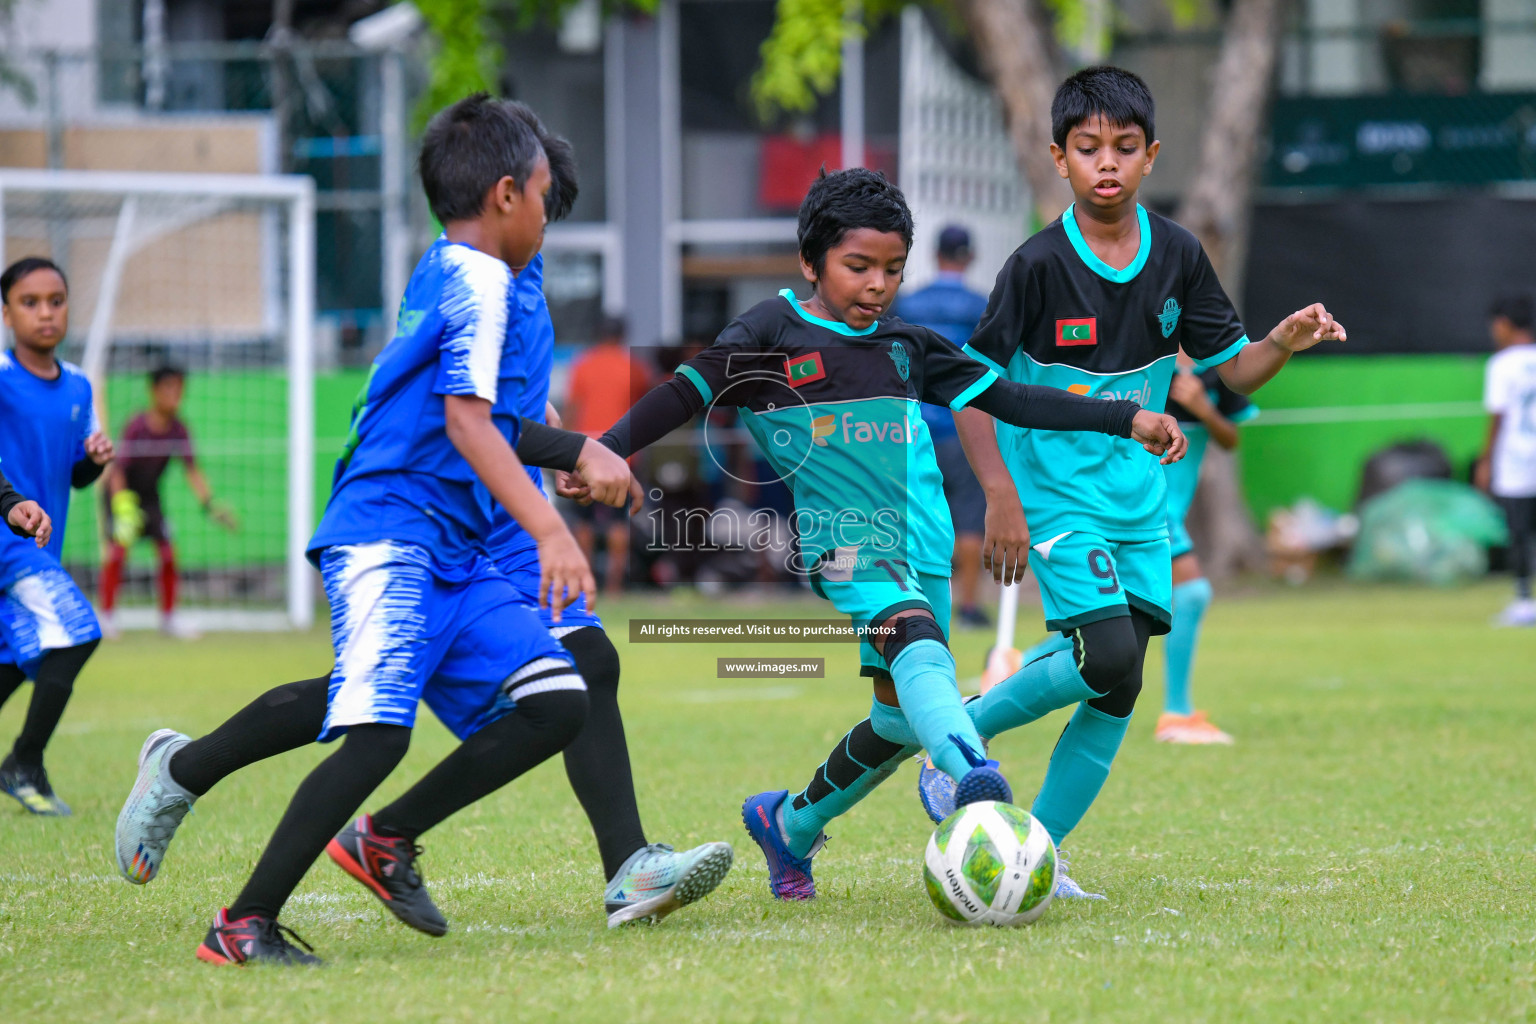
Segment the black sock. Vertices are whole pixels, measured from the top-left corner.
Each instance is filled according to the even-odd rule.
[[[34,690],[22,731],[15,742],[13,752],[18,764],[42,765],[44,750],[60,720],[71,695],[74,682],[86,662],[99,644],[99,639],[72,647],[47,651],[40,662],[34,677]]]
[[[569,781],[589,820],[599,847],[605,879],[612,879],[628,857],[646,844],[636,800],[623,723],[617,699],[620,670],[619,657],[607,633],[597,627],[583,627],[560,638],[588,687],[589,707],[584,727],[562,754]]]
[[[519,697],[514,710],[473,734],[400,798],[373,815],[373,826],[383,834],[413,839],[466,806],[485,797],[563,749],[580,730],[587,706],[586,691],[561,689]]]
[[[207,735],[188,743],[173,755],[169,767],[172,779],[197,796],[201,796],[229,774],[258,761],[315,742],[318,738],[326,715],[329,680],[327,676],[282,685],[264,693]]]
[[[244,889],[228,909],[232,920],[255,914],[275,919],[294,889],[337,832],[343,828],[367,798],[400,762],[409,747],[411,728],[403,726],[374,724],[351,726],[339,750],[316,767],[300,785]]]
[[[0,709],[25,681],[26,677],[24,672],[16,664],[0,664]]]

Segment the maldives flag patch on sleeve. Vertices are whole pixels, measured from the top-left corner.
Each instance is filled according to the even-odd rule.
[[[1056,347],[1091,346],[1097,345],[1096,317],[1056,319]]]
[[[816,351],[803,356],[792,358],[786,356],[786,373],[789,386],[793,388],[814,381],[824,379],[826,375],[823,366],[821,354]]]

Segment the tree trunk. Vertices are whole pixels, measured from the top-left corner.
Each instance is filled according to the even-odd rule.
[[[1035,209],[1042,225],[1055,219],[1072,201],[1068,184],[1057,175],[1049,154],[1051,139],[1050,105],[1061,74],[1047,20],[1036,0],[961,0],[960,9],[983,69],[1004,106],[1008,128],[1022,173],[1030,186]]]
[[[1197,168],[1176,218],[1199,238],[1230,295],[1240,292],[1246,256],[1253,176],[1259,135],[1272,91],[1284,0],[1234,0],[1225,28],[1220,55],[1211,82],[1211,100]]]
[[[1228,293],[1240,301],[1246,263],[1254,170],[1259,138],[1273,86],[1285,0],[1234,0],[1225,28],[1220,55],[1211,82],[1211,100],[1197,168],[1176,218],[1199,238]],[[1192,532],[1199,542],[1205,573],[1218,578],[1263,565],[1263,547],[1241,493],[1237,460],[1213,449],[1207,456],[1191,517]]]

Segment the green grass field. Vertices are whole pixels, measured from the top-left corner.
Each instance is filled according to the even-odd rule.
[[[1053,906],[1037,926],[1014,930],[952,928],[928,904],[917,867],[930,828],[916,801],[911,767],[830,829],[833,839],[816,864],[821,898],[811,905],[777,905],[767,896],[763,861],[740,827],[739,801],[758,789],[798,787],[870,698],[846,646],[827,646],[829,679],[788,683],[715,679],[719,654],[791,654],[788,648],[620,645],[626,664],[622,693],[649,836],[680,845],[725,838],[737,848],[738,865],[715,896],[653,928],[606,931],[600,909],[601,874],[586,824],[558,765],[548,765],[428,835],[424,871],[454,930],[440,941],[406,930],[328,861],[313,869],[283,917],[331,962],[321,971],[212,969],[192,957],[214,910],[234,896],[297,782],[323,752],[316,747],[246,770],[199,802],[155,883],[139,889],[117,879],[111,831],[144,735],[162,724],[200,733],[272,683],[318,673],[330,663],[326,636],[214,636],[184,647],[145,635],[105,647],[86,671],[48,760],[58,790],[77,810],[72,820],[31,820],[7,800],[0,823],[0,1021],[451,1020],[1424,1021],[1536,1018],[1536,792],[1533,783],[1536,635],[1487,628],[1506,591],[1492,584],[1447,592],[1322,587],[1234,596],[1213,606],[1196,695],[1240,741],[1236,748],[1166,748],[1150,738],[1161,693],[1156,655],[1138,720],[1098,805],[1069,843],[1076,878],[1109,894],[1110,902]],[[1017,789],[1032,795],[1063,719],[1060,714],[993,745]],[[629,615],[729,614],[718,602],[678,598],[603,608],[618,638]],[[449,736],[430,723],[381,797],[397,792],[450,747]],[[743,605],[751,615],[822,615],[826,608],[809,602]],[[978,666],[988,637],[968,632],[955,642],[961,666]],[[14,699],[0,718],[6,741],[20,725],[22,701]]]

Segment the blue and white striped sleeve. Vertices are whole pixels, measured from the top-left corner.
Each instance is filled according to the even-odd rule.
[[[505,263],[491,256],[468,247],[455,245],[443,249],[445,277],[439,308],[445,322],[440,343],[439,368],[434,391],[439,394],[479,397],[495,404],[498,393],[498,381],[503,350],[508,338],[512,275]]]

